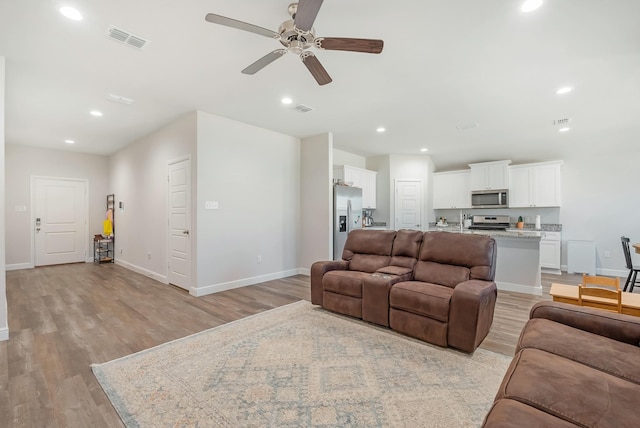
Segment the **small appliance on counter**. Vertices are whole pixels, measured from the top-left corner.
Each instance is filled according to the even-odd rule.
[[[507,215],[485,216],[487,215],[472,215],[472,223],[469,229],[482,230],[496,230],[505,231],[509,226],[509,216]]]
[[[372,215],[371,210],[363,210],[363,227],[369,227],[373,226],[373,222],[374,222]]]

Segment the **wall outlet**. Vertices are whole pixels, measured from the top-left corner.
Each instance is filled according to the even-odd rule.
[[[259,255],[257,257],[257,263],[262,263],[262,257],[263,256]]]
[[[606,258],[610,258],[611,255],[609,250],[605,250],[607,251],[604,251],[604,257]]]
[[[219,202],[217,201],[205,201],[205,209],[208,210],[215,210],[219,209]]]

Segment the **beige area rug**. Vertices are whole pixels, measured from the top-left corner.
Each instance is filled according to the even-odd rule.
[[[95,375],[127,427],[304,427],[308,426],[371,427],[478,427],[488,411],[511,358],[480,349],[471,355],[430,345],[398,334],[390,330],[328,312],[304,300],[227,324],[106,363],[92,366]]]

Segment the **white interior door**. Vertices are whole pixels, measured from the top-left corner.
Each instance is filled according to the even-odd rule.
[[[33,206],[34,220],[34,266],[82,262],[86,262],[87,238],[87,183],[83,180],[34,178],[34,202]]]
[[[191,230],[191,211],[190,207],[191,185],[191,163],[190,159],[169,163],[169,263],[169,283],[188,290],[190,286],[191,252],[190,234]]]
[[[395,229],[418,229],[422,228],[422,181],[418,180],[395,180]]]

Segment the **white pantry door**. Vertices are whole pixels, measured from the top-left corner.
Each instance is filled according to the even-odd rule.
[[[422,226],[422,181],[418,180],[395,180],[395,229],[420,229]]]
[[[168,269],[169,283],[188,290],[190,286],[191,252],[190,228],[191,214],[190,204],[191,188],[191,163],[190,159],[169,163],[169,254]]]
[[[35,266],[82,262],[86,262],[86,255],[87,239],[86,235],[87,207],[87,183],[83,180],[34,178],[34,232],[35,246],[34,261]]]

